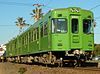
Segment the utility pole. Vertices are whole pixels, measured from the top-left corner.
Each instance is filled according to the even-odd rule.
[[[34,4],[32,5],[37,7],[32,11],[31,15],[33,16],[31,17],[34,17],[35,22],[39,20],[43,15],[41,6],[45,6],[44,5],[38,4]]]

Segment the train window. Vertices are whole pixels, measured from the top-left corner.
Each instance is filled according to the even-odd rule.
[[[43,25],[41,28],[41,37],[43,37]]]
[[[83,32],[86,33],[90,33],[91,31],[91,20],[85,19],[83,21]]]
[[[26,33],[26,45],[28,43],[27,39],[28,35]]]
[[[32,31],[30,31],[31,35],[30,34],[31,39],[31,43],[33,40],[33,35]]]
[[[27,32],[27,34],[27,45],[29,41],[28,34]]]
[[[33,41],[32,40],[31,37],[32,39],[31,35],[31,32],[29,32],[29,42]]]
[[[25,36],[25,46],[27,43],[27,33]]]
[[[37,35],[37,39],[39,39],[39,28],[36,28]]]
[[[25,35],[25,44],[27,44],[27,35]]]
[[[36,29],[34,29],[34,40],[36,40]]]
[[[22,36],[22,45],[24,45],[24,40]]]
[[[32,36],[33,34],[31,30],[31,32],[31,43],[33,40]]]
[[[47,29],[48,27],[47,26],[47,21],[44,26],[44,35],[47,35],[48,34],[47,30],[48,31]]]
[[[55,18],[57,19],[52,19],[52,33],[66,33],[67,31],[67,20],[63,18],[57,18],[59,19]]]
[[[22,45],[21,36],[19,39],[19,45],[21,48]]]
[[[34,41],[34,29],[32,32],[32,41]]]
[[[74,20],[73,18],[71,22],[72,24],[72,33],[78,33],[78,19],[74,18]]]
[[[23,39],[24,38],[23,40],[24,42],[24,46],[25,44],[25,35],[24,35]]]
[[[15,47],[14,47],[16,50],[16,40],[15,43]]]
[[[25,37],[25,46],[27,43],[26,38],[26,34]]]

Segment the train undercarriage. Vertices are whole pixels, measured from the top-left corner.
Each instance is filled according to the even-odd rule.
[[[10,62],[25,63],[39,63],[47,65],[56,65],[60,67],[61,67],[67,64],[68,65],[76,67],[79,66],[84,66],[86,60],[91,60],[92,56],[91,50],[89,53],[89,51],[84,54],[83,53],[79,54],[76,52],[73,53],[75,54],[71,54],[71,50],[70,52],[60,51],[51,51],[49,52],[44,52],[40,54],[41,53],[33,54],[35,55],[32,54],[28,55],[30,54],[26,55],[15,56],[9,57],[1,57],[1,61],[3,62],[6,61]]]

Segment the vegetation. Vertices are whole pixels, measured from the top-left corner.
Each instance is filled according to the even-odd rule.
[[[22,67],[21,67],[18,72],[21,74],[23,74],[28,70],[26,68]]]
[[[95,50],[94,51],[95,55],[100,55],[100,44],[95,44]]]

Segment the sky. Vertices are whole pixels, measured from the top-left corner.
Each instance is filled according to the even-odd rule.
[[[47,13],[49,10],[57,8],[61,8],[74,7],[78,7],[89,10],[94,7],[97,6],[97,7],[91,10],[94,14],[95,19],[96,23],[96,26],[94,30],[95,35],[94,39],[95,43],[100,44],[100,21],[99,23],[100,19],[100,0],[0,0],[0,44],[4,44],[11,40],[12,38],[17,36],[19,33],[19,28],[17,27],[15,22],[16,22],[18,17],[23,17],[26,21],[26,23],[33,24],[34,22],[34,21],[30,14],[35,7],[31,6],[34,4],[38,4],[37,3],[45,5],[41,8],[43,8],[43,13]],[[27,26],[24,30],[27,28],[28,28]]]

